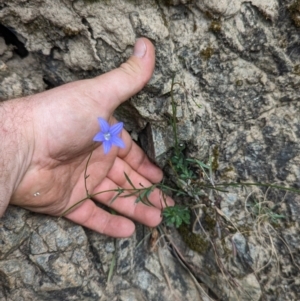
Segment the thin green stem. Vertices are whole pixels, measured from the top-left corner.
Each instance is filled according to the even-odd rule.
[[[106,190],[102,191],[92,194],[90,194],[84,198],[80,200],[63,212],[60,216],[60,217],[64,216],[77,206],[88,199],[91,199],[96,196],[104,193],[111,192],[117,192],[119,193],[119,197],[127,197],[131,195],[123,195],[125,196],[120,195],[125,192],[134,192],[132,195],[137,194],[139,194],[144,191],[148,189],[152,189],[153,187],[157,187],[157,184],[156,184],[145,188],[144,187],[139,189],[140,188],[130,189],[121,189],[121,188]]]
[[[173,91],[174,87],[175,73],[172,78],[171,87],[171,94],[172,112],[172,119],[173,117],[172,124],[173,129],[175,144],[175,152],[177,156],[179,151],[178,146],[177,127],[177,122],[176,118],[177,114],[177,108],[174,99],[174,93]]]
[[[92,151],[90,153],[87,161],[86,164],[84,172],[84,182],[86,194],[87,198],[91,198],[90,197],[87,186],[87,181],[86,181],[89,176],[88,174],[87,176],[87,171],[88,165],[90,161],[92,155],[95,148],[93,147]]]
[[[162,188],[166,189],[167,190],[171,190],[169,191],[180,193],[185,193],[186,195],[185,191],[184,191],[180,189],[175,189],[170,187],[163,184],[157,184],[157,188],[161,189]]]

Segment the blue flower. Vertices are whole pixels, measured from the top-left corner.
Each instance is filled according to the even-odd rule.
[[[99,142],[103,142],[104,152],[106,155],[110,150],[113,144],[121,148],[122,148],[126,147],[122,139],[118,137],[118,134],[122,131],[123,127],[123,123],[121,122],[115,124],[111,126],[109,125],[107,121],[99,117],[98,116],[98,120],[100,127],[101,131],[97,133],[93,139],[93,141]]]

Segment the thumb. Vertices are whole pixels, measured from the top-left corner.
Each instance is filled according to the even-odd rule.
[[[151,78],[155,64],[155,52],[153,44],[147,38],[139,38],[134,46],[133,55],[124,63],[118,68],[95,78],[97,90],[95,91],[97,94],[95,99],[99,99],[111,113],[123,102],[141,90]]]

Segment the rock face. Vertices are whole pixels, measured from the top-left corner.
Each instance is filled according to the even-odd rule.
[[[0,0],[0,99],[3,100],[34,93],[79,79],[93,77],[117,67],[130,56],[136,38],[142,36],[152,40],[156,48],[156,68],[150,83],[138,94],[116,112],[116,116],[124,121],[132,136],[139,139],[150,157],[163,167],[173,143],[173,131],[169,121],[172,111],[170,92],[173,74],[177,83],[173,91],[177,109],[178,140],[186,146],[186,155],[207,162],[210,155],[216,164],[212,182],[260,182],[284,185],[300,189],[300,115],[299,111],[300,65],[299,1],[277,0],[260,1],[224,0],[220,1],[180,0],[137,0],[133,1],[59,0]],[[149,230],[139,226],[136,234],[130,239],[114,240],[86,230],[67,221],[31,213],[19,208],[10,207],[0,222],[0,300],[14,301],[29,300],[154,300],[298,300],[300,293],[300,229],[300,198],[295,193],[255,186],[239,187],[230,186],[223,190],[207,192],[210,201],[200,203],[195,210],[193,232],[180,229],[181,236],[174,230],[166,229],[158,248],[149,246]],[[114,261],[116,266],[109,280],[108,275]]]

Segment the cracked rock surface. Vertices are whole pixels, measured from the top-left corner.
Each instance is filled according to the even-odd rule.
[[[177,109],[178,138],[185,147],[186,155],[207,162],[210,154],[218,164],[214,177],[215,182],[259,182],[283,185],[300,189],[300,115],[299,111],[300,61],[299,1],[283,0],[223,0],[217,1],[201,0],[135,0],[129,1],[55,0],[0,0],[0,100],[28,95],[80,79],[93,77],[117,67],[130,56],[136,38],[143,36],[151,39],[156,48],[156,67],[152,79],[144,89],[116,111],[116,117],[123,120],[132,137],[140,141],[148,155],[162,167],[166,165],[168,154],[174,143],[172,128],[169,122],[172,111],[170,92],[173,74],[177,83],[173,91]],[[115,240],[86,230],[65,220],[31,213],[11,206],[0,220],[0,301],[51,300],[119,300],[123,301],[140,300],[166,301],[171,300],[298,300],[300,293],[300,229],[300,197],[294,193],[254,186],[240,187],[229,186],[224,191],[214,192],[208,197],[218,206],[217,215],[211,203],[203,203],[197,210],[192,232],[167,230],[166,242],[158,248],[149,245],[149,230],[139,226],[133,238]],[[114,272],[108,282],[109,269],[115,259]]]

